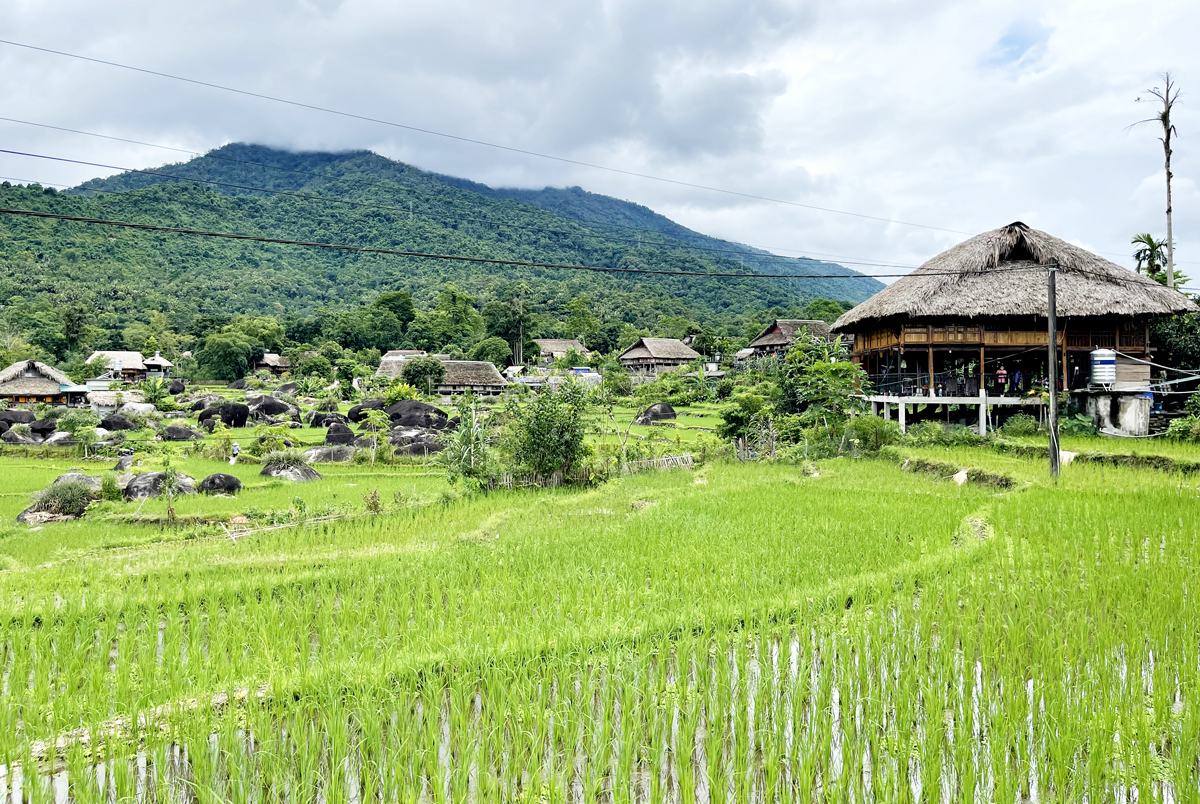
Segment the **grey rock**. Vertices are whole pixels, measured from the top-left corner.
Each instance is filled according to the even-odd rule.
[[[447,429],[449,419],[446,412],[432,405],[416,400],[402,400],[384,408],[394,425],[435,429]]]
[[[207,494],[235,494],[242,490],[243,484],[237,477],[223,473],[215,473],[203,479],[199,485],[199,492]]]
[[[330,447],[316,447],[308,449],[303,453],[305,460],[311,463],[342,463],[352,461],[355,451],[352,446],[334,446]]]
[[[247,404],[226,402],[219,405],[212,406],[205,409],[199,414],[198,420],[202,424],[211,419],[218,418],[227,426],[233,428],[245,427],[251,412]]]
[[[275,464],[267,464],[260,473],[264,476],[282,478],[298,482],[321,479],[321,475],[313,468],[305,465],[293,466],[286,466]]]
[[[56,421],[52,419],[36,420],[30,424],[30,428],[31,432],[43,438],[56,431],[57,427]]]
[[[19,424],[17,423],[32,424],[36,419],[34,412],[27,410],[13,409],[0,411],[0,420],[9,424]]]
[[[65,446],[77,445],[79,442],[72,437],[71,433],[63,431],[56,431],[49,434],[45,439],[43,443],[46,445]]]
[[[170,441],[186,441],[198,439],[201,435],[187,427],[181,427],[173,425],[165,427],[160,433],[163,440]]]
[[[126,402],[119,408],[117,412],[123,414],[129,414],[146,415],[156,412],[156,407],[152,404],[148,403]]]
[[[355,435],[348,425],[339,422],[335,422],[329,426],[325,440],[325,445],[329,446],[348,445],[354,443]]]
[[[167,477],[167,472],[148,472],[133,476],[125,487],[124,492],[126,499],[137,499],[160,496],[163,483]],[[178,473],[175,475],[178,486],[177,494],[195,494],[195,482],[193,478],[187,475]]]
[[[676,419],[676,413],[671,405],[667,403],[657,403],[650,406],[637,417],[635,423],[641,425],[648,425],[659,421]]]
[[[40,442],[31,436],[22,435],[10,429],[0,435],[0,440],[7,444],[22,445],[35,445]]]
[[[385,407],[383,401],[378,399],[367,400],[360,404],[354,406],[349,409],[347,416],[351,422],[357,423],[363,421],[367,410],[381,410]]]
[[[136,429],[134,424],[126,417],[118,414],[113,414],[101,420],[100,426],[109,431],[124,431]]]
[[[114,466],[112,471],[121,472],[127,471],[132,465],[133,459],[133,455],[125,455],[120,457]]]
[[[79,472],[69,472],[59,476],[50,484],[53,485],[70,482],[79,482],[84,484],[96,491],[100,490],[103,481],[98,477],[92,476]]]
[[[174,379],[169,384],[167,389],[169,394],[176,395],[181,394],[185,392],[185,384],[180,379]]]

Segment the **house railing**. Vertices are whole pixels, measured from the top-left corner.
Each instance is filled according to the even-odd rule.
[[[977,374],[961,374],[957,372],[934,372],[931,394],[930,374],[923,372],[911,372],[870,375],[871,393],[875,395],[897,396],[954,397],[975,397],[979,396],[981,380],[989,396],[1023,396],[1033,392],[1041,392],[1045,387],[1044,377],[1038,377],[1018,371],[985,373],[982,377]]]

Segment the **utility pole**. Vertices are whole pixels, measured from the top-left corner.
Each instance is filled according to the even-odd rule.
[[[1060,461],[1057,401],[1058,392],[1057,371],[1056,275],[1058,267],[1057,261],[1052,259],[1048,265],[1048,345],[1047,349],[1048,367],[1047,387],[1049,395],[1048,421],[1049,429],[1050,474],[1056,481],[1060,474]]]

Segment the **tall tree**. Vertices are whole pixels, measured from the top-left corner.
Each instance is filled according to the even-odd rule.
[[[1173,241],[1172,202],[1171,182],[1172,178],[1171,165],[1172,154],[1171,141],[1177,132],[1171,120],[1171,113],[1179,95],[1179,90],[1170,73],[1166,72],[1162,75],[1164,87],[1154,87],[1145,91],[1151,97],[1137,98],[1137,102],[1160,102],[1163,108],[1152,117],[1134,125],[1157,122],[1161,125],[1163,134],[1160,138],[1164,149],[1167,203],[1166,209],[1167,225],[1166,247],[1167,251],[1167,287],[1175,288]]]

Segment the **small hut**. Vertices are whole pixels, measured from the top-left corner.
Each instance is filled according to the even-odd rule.
[[[589,351],[578,339],[534,339],[533,342],[538,346],[540,359],[547,363],[564,356],[572,350],[586,356]]]
[[[992,404],[1014,404],[1047,387],[1047,267],[1056,263],[1057,344],[1060,388],[1082,392],[1090,386],[1090,353],[1100,349],[1116,351],[1119,383],[1129,390],[1149,385],[1149,323],[1153,318],[1197,311],[1196,305],[1187,297],[1086,250],[1019,222],[971,238],[940,254],[840,317],[832,331],[854,335],[853,358],[869,375],[876,394],[888,396],[966,398],[984,393]]]
[[[632,374],[652,377],[662,372],[673,370],[691,363],[700,357],[699,353],[677,339],[641,337],[618,357],[621,365]]]
[[[148,371],[142,353],[133,351],[95,350],[88,359],[89,363],[99,360],[104,359],[114,378],[129,383],[141,382],[147,379]]]
[[[827,322],[819,320],[775,319],[746,346],[750,352],[749,357],[764,357],[768,356],[779,357],[786,353],[798,336],[804,332],[823,340],[828,340],[831,336],[830,326]]]
[[[469,393],[479,396],[496,396],[502,394],[509,385],[493,363],[485,361],[442,360],[446,370],[444,378],[434,388],[435,393],[444,396],[450,396]]]

